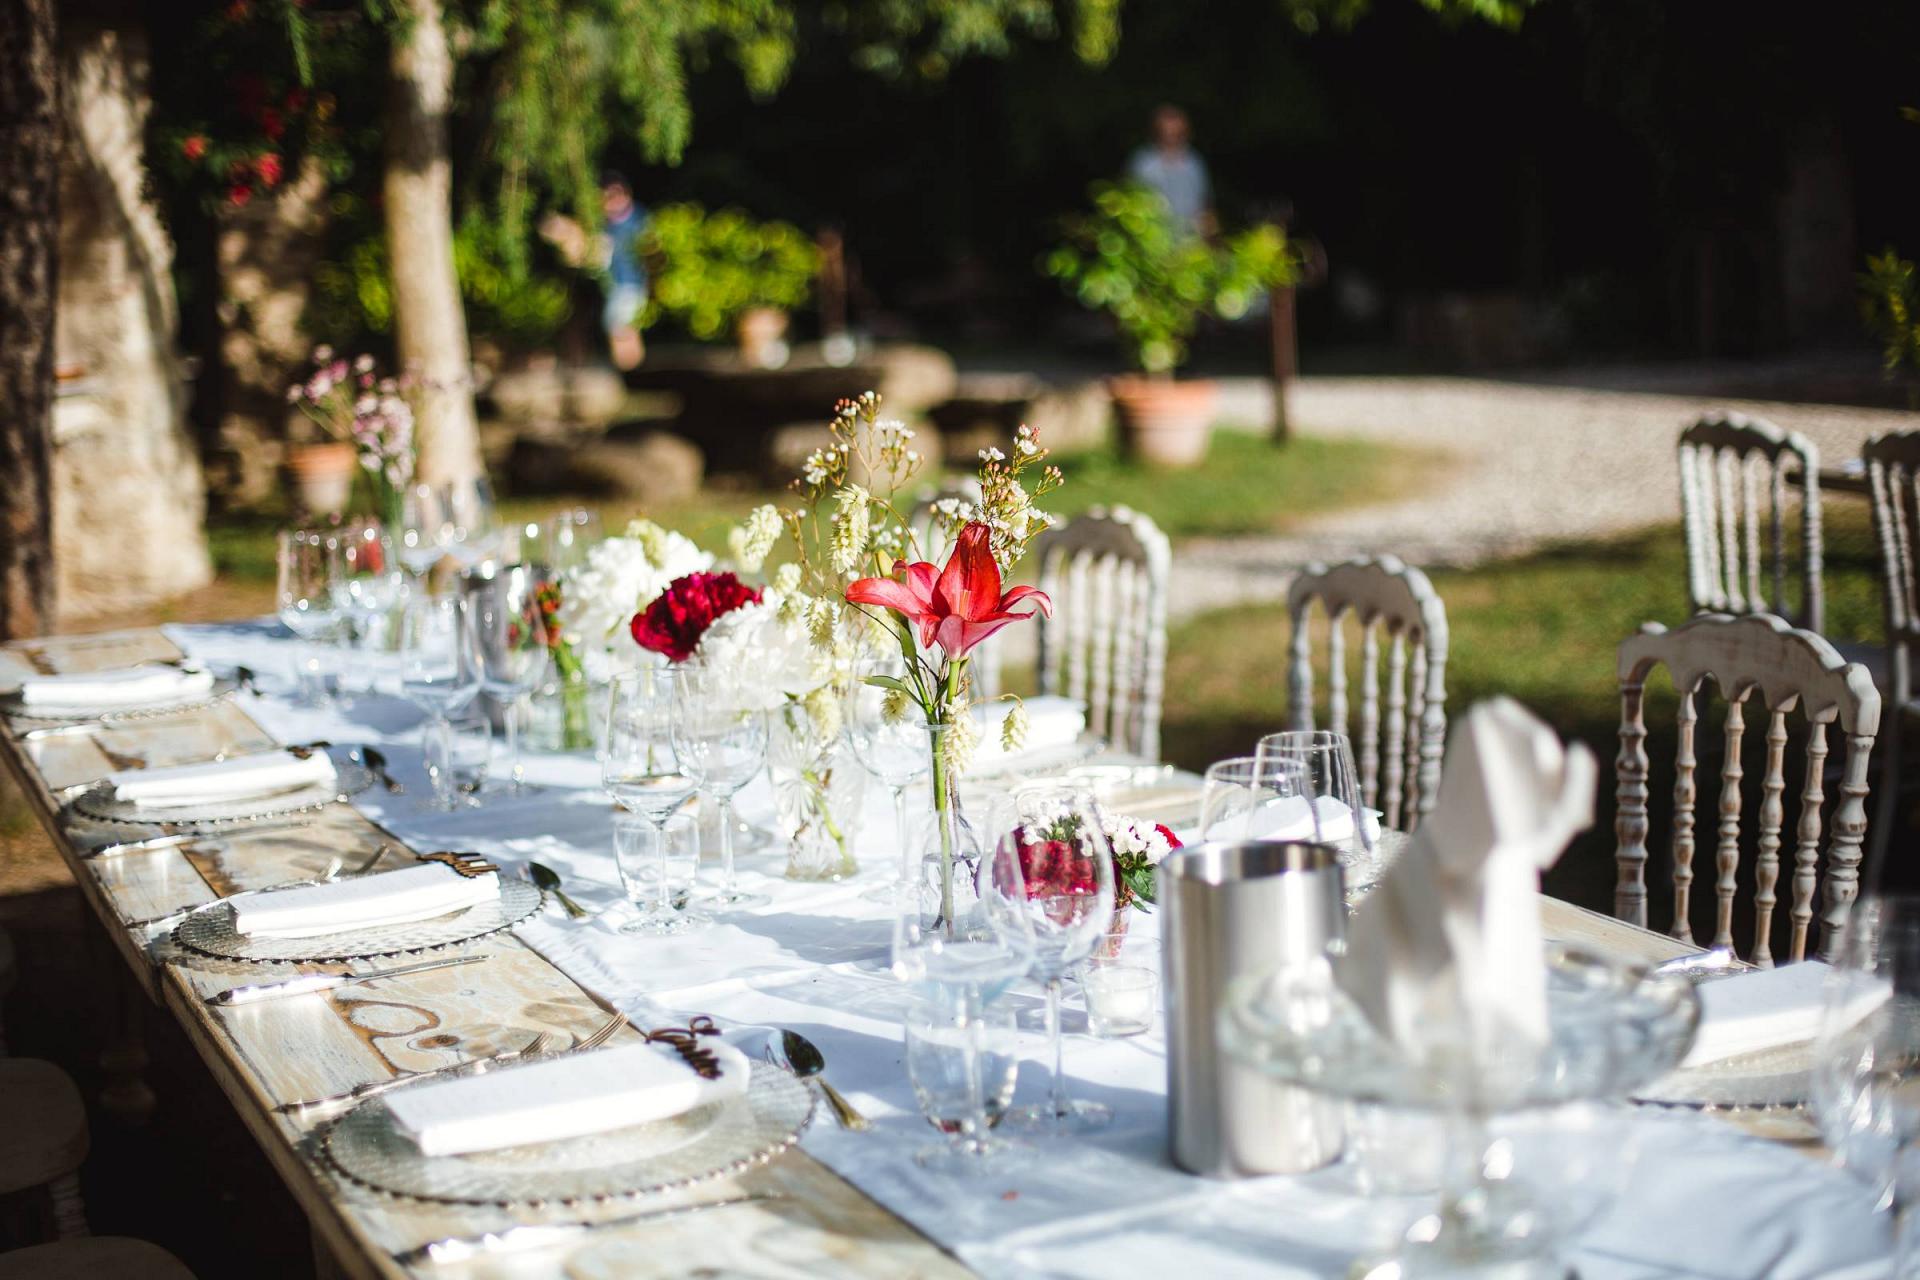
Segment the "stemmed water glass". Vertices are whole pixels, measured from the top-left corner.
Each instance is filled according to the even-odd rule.
[[[337,588],[340,576],[339,543],[331,531],[321,529],[293,529],[279,532],[276,551],[278,617],[302,643],[296,671],[302,705],[324,706],[330,703],[318,645],[330,638],[341,620],[340,594]]]
[[[1052,1047],[1053,1071],[1048,1101],[1010,1114],[1010,1120],[1053,1137],[1099,1127],[1112,1119],[1107,1107],[1069,1097],[1064,1076],[1060,1004],[1064,978],[1073,967],[1088,958],[1112,928],[1115,890],[1112,853],[1100,812],[1090,792],[1076,785],[1044,783],[1020,789],[1013,798],[1011,818],[999,843],[1019,860],[1025,891],[1023,904],[1036,938],[1032,974],[1046,986],[1046,1030]]]
[[[337,604],[350,620],[355,642],[363,649],[376,649],[386,646],[392,612],[406,591],[405,575],[390,534],[378,520],[360,520],[339,533],[340,572],[336,585]]]
[[[867,901],[891,902],[896,895],[918,894],[921,879],[920,852],[911,834],[906,796],[908,788],[927,775],[931,768],[932,748],[926,723],[911,714],[889,718],[885,710],[887,690],[861,682],[856,684],[848,700],[846,732],[857,759],[868,772],[891,790],[894,805],[899,864],[894,882],[873,887],[862,896]],[[881,663],[862,669],[861,675],[900,676],[900,663]]]
[[[928,1117],[952,1138],[950,1144],[915,1153],[920,1165],[962,1174],[996,1170],[1007,1145],[991,1137],[990,1093],[999,1087],[990,1081],[994,1050],[1004,1019],[995,1015],[990,1006],[1033,965],[1035,937],[1019,855],[1011,843],[1002,841],[980,858],[971,895],[956,894],[962,901],[950,923],[925,920],[915,895],[898,898],[890,954],[894,976],[919,988],[924,1004],[912,1017],[936,1022],[942,1029],[939,1037],[958,1054],[958,1099],[943,1088],[937,1098],[939,1114]],[[930,1108],[928,1092],[922,1094],[923,1110]],[[916,1077],[917,1092],[924,1083]]]
[[[1920,1190],[1920,896],[1889,895],[1862,898],[1853,905],[1829,982],[1822,1032],[1816,1044],[1812,1086],[1814,1108],[1824,1140],[1838,1163],[1872,1190],[1878,1207],[1889,1213],[1895,1248],[1894,1280],[1908,1280],[1914,1259],[1912,1210]]]
[[[450,555],[464,568],[471,568],[496,554],[500,536],[490,483],[483,475],[447,485],[444,496],[443,550]]]
[[[517,565],[499,568],[472,588],[469,602],[482,661],[482,688],[501,706],[508,765],[508,790],[516,796],[526,790],[520,739],[530,696],[546,679],[551,653],[551,635],[538,597],[543,581],[533,566]]]
[[[428,714],[422,729],[422,747],[434,793],[428,807],[452,811],[458,804],[452,773],[451,717],[470,705],[481,687],[481,663],[472,622],[466,602],[456,597],[419,597],[409,601],[401,613],[399,640],[401,694]]]
[[[763,906],[772,900],[768,895],[743,892],[738,888],[734,856],[734,822],[732,799],[765,765],[768,745],[767,715],[744,698],[737,679],[724,672],[693,666],[681,668],[674,686],[673,745],[683,768],[696,782],[702,795],[717,804],[722,876],[720,889],[703,900],[710,904],[737,909]]]
[[[442,491],[428,484],[416,484],[409,487],[401,497],[401,527],[396,533],[396,549],[401,562],[416,579],[425,577],[446,554],[445,547],[449,539],[446,503]]]
[[[1309,806],[1304,766],[1297,761],[1277,758],[1262,761],[1258,757],[1246,756],[1217,761],[1208,767],[1204,776],[1199,826],[1202,841],[1236,843],[1264,840],[1312,840],[1318,829]]]
[[[674,910],[668,872],[667,823],[696,790],[694,779],[682,768],[674,743],[675,686],[682,674],[674,668],[642,668],[617,674],[611,689],[605,750],[601,756],[603,789],[623,810],[644,817],[650,825],[658,870],[655,904],[621,927],[621,932],[656,935],[679,933],[708,922],[702,916]]]
[[[1323,730],[1300,730],[1269,733],[1259,740],[1255,757],[1263,764],[1274,761],[1296,762],[1310,807],[1305,811],[1313,825],[1312,840],[1338,847],[1349,893],[1365,893],[1382,874],[1378,823],[1365,808],[1363,791],[1349,741],[1345,733]]]

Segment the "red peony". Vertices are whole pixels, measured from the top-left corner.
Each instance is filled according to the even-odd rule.
[[[279,155],[272,153],[263,153],[254,161],[254,170],[265,184],[270,187],[277,185],[282,176],[282,162]]]
[[[244,183],[237,183],[229,187],[227,194],[228,202],[236,208],[243,207],[249,203],[253,194],[252,188]]]
[[[207,141],[205,137],[200,135],[193,135],[182,140],[181,150],[184,157],[190,161],[198,161],[204,156],[207,150]]]
[[[631,620],[630,629],[634,639],[643,649],[664,655],[672,662],[684,661],[693,654],[708,627],[721,616],[762,599],[761,590],[745,586],[735,574],[698,572],[675,579],[655,601]]]

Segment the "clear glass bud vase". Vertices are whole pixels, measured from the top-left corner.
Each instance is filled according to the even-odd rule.
[[[868,776],[840,734],[828,735],[799,704],[790,704],[774,714],[768,759],[779,826],[788,848],[786,879],[835,882],[857,872],[854,844],[863,811]]]
[[[948,724],[929,724],[931,814],[921,827],[920,911],[923,930],[950,930],[954,921],[972,906],[977,897],[976,879],[985,849],[979,832],[966,816],[961,800],[958,772],[952,768],[942,748]]]

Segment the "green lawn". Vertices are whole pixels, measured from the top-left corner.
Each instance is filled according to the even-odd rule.
[[[1605,542],[1563,546],[1465,571],[1435,571],[1431,576],[1447,607],[1451,645],[1446,676],[1449,713],[1456,716],[1474,702],[1503,692],[1527,704],[1569,738],[1586,742],[1602,759],[1601,809],[1595,829],[1570,852],[1548,883],[1555,892],[1600,909],[1609,907],[1612,878],[1612,759],[1617,748],[1618,696],[1614,671],[1617,645],[1646,621],[1680,622],[1687,616],[1684,546],[1675,525]],[[1238,607],[1190,619],[1170,635],[1164,740],[1167,758],[1192,769],[1248,750],[1260,734],[1285,724],[1288,624],[1283,606]],[[1843,639],[1879,642],[1882,634],[1876,563],[1863,507],[1828,503],[1827,633]],[[1651,705],[1655,833],[1666,829],[1659,778],[1670,776],[1672,696],[1656,679]],[[1761,734],[1749,731],[1747,747],[1758,750]]]

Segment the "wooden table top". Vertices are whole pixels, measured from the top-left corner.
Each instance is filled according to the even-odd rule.
[[[224,986],[327,967],[223,963],[188,954],[128,923],[247,889],[316,875],[334,854],[399,842],[346,804],[331,805],[311,826],[252,839],[240,832],[183,847],[88,860],[85,851],[116,837],[107,828],[62,816],[56,792],[120,768],[207,759],[220,750],[259,750],[275,745],[238,705],[222,705],[116,727],[115,732],[21,741],[16,733],[0,733],[0,751],[138,983],[170,1011],[310,1219],[317,1239],[345,1275],[388,1278],[408,1275],[394,1255],[424,1242],[526,1222],[616,1219],[641,1207],[720,1200],[748,1193],[779,1197],[604,1232],[646,1240],[651,1273],[682,1275],[704,1268],[751,1269],[755,1259],[810,1260],[839,1277],[939,1277],[971,1274],[916,1231],[798,1148],[747,1174],[667,1196],[545,1211],[458,1207],[390,1197],[339,1179],[311,1150],[315,1121],[275,1113],[275,1104],[333,1093],[392,1074],[450,1064],[519,1046],[543,1030],[564,1038],[585,1036],[607,1017],[596,999],[509,933],[478,940],[460,950],[488,956],[484,963],[235,1010],[209,1008],[203,997]],[[82,671],[179,656],[177,648],[157,630],[34,641],[0,648],[0,688],[33,672]],[[1549,938],[1584,942],[1618,955],[1658,962],[1693,947],[1554,899],[1545,899],[1542,919]],[[514,1275],[559,1275],[568,1250],[554,1249],[550,1261],[515,1259]],[[416,1272],[457,1278],[481,1273],[466,1266],[434,1266]]]

